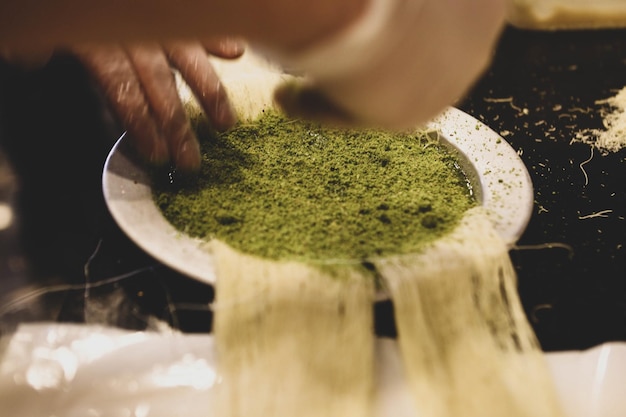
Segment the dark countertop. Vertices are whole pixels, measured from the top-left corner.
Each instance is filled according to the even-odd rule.
[[[491,68],[458,106],[500,133],[519,153],[531,175],[535,190],[535,205],[529,226],[511,255],[518,274],[520,297],[545,351],[581,349],[609,341],[626,341],[626,271],[625,256],[626,150],[604,155],[581,143],[571,143],[572,138],[583,129],[602,127],[602,106],[595,102],[613,96],[626,85],[626,30],[555,32],[531,32],[509,28],[504,34]],[[102,167],[109,150],[121,132],[115,127],[82,68],[69,56],[57,56],[43,69],[25,71],[0,63],[0,201],[13,207],[15,218],[12,226],[0,231],[0,332],[9,332],[18,322],[42,320],[102,322],[132,328],[153,327],[155,316],[189,333],[210,331],[211,315],[207,304],[213,297],[212,288],[175,273],[141,251],[119,230],[106,209],[101,190]],[[387,305],[378,305],[378,332],[391,333]],[[43,285],[47,290],[33,295],[32,289]],[[93,285],[85,291],[85,281]]]

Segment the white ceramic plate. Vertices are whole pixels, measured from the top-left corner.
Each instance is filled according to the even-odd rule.
[[[520,237],[530,217],[533,205],[533,192],[531,180],[525,166],[514,149],[494,131],[473,117],[455,108],[449,108],[440,116],[429,123],[428,127],[440,132],[440,136],[460,152],[460,160],[482,205],[487,208],[496,229],[505,241],[512,244]],[[211,254],[201,248],[200,241],[176,230],[163,216],[153,200],[150,180],[143,166],[131,157],[126,138],[122,137],[114,147],[106,161],[103,176],[103,192],[108,207],[113,217],[123,231],[141,248],[156,259],[181,273],[206,283],[214,283],[216,278]]]

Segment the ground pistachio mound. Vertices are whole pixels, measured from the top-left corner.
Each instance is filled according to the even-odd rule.
[[[156,180],[153,196],[167,220],[179,230],[191,236],[208,240],[216,238],[243,252],[269,259],[318,262],[367,259],[396,254],[414,253],[453,229],[467,209],[476,205],[471,189],[453,154],[430,132],[392,133],[384,131],[330,128],[311,122],[289,119],[279,113],[265,111],[256,121],[241,123],[225,133],[212,133],[207,129],[198,129],[202,151],[202,168],[197,178],[180,178],[169,175],[169,180]]]

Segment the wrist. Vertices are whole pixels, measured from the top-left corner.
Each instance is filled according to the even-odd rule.
[[[295,2],[291,0],[259,0],[241,14],[239,18],[242,34],[252,42],[285,54],[290,54],[309,49],[313,46],[321,43],[341,32],[358,20],[366,10],[371,0],[311,0],[303,2]],[[258,18],[263,15],[263,19]]]
[[[365,9],[358,18],[351,22],[341,30],[304,50],[297,52],[285,57],[284,61],[293,68],[311,73],[318,79],[332,78],[346,74],[352,73],[359,68],[365,66],[368,62],[377,58],[379,48],[375,47],[377,38],[388,23],[395,2],[390,0],[368,0]]]
[[[379,54],[385,47],[378,38],[380,34],[388,25],[396,6],[397,0],[358,0],[358,4],[339,19],[334,19],[332,30],[326,30],[322,33],[316,31],[316,36],[310,36],[305,40],[293,41],[289,44],[283,45],[272,43],[267,50],[263,44],[259,49],[280,64],[289,72],[312,74],[317,79],[322,79],[339,75],[350,74],[370,61],[374,61],[379,58]]]

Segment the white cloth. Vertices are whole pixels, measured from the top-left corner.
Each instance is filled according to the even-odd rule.
[[[212,335],[190,335],[173,332],[137,332],[92,325],[45,323],[21,325],[15,333],[0,339],[0,415],[15,417],[81,417],[90,416],[129,417],[212,416],[213,393],[221,381],[214,368],[216,362]],[[626,343],[607,343],[582,352],[572,351],[545,354],[568,417],[622,417],[626,408],[623,388],[626,383]],[[417,415],[405,382],[397,344],[392,339],[377,339],[377,383],[375,416],[411,417]]]

